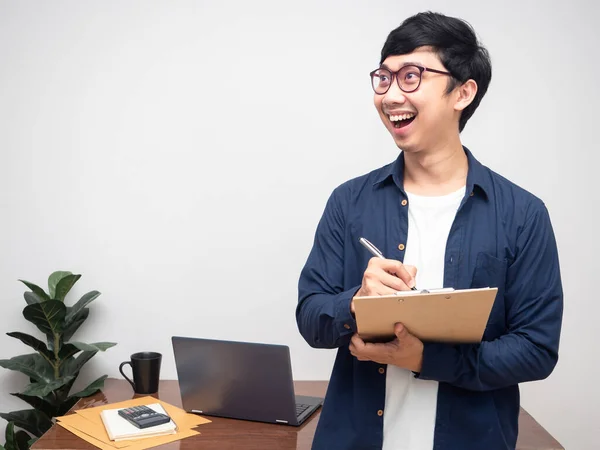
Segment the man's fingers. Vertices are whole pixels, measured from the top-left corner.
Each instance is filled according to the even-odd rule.
[[[362,339],[357,335],[359,334],[354,334],[351,339],[349,346],[350,353],[354,356],[360,361],[371,361],[365,354],[366,345]]]
[[[413,288],[416,284],[415,280],[416,272],[416,267],[412,266],[406,266],[400,262],[393,260],[388,260],[393,264],[390,264],[388,272],[395,274],[399,278],[401,279],[408,288]],[[410,273],[408,269],[408,268],[410,268]],[[403,290],[402,288],[397,290]]]
[[[372,296],[391,295],[401,289],[404,284],[400,279],[380,269],[376,269],[365,273],[361,289],[357,292],[356,296]],[[390,287],[390,284],[399,285],[399,287]]]
[[[392,295],[398,291],[411,289],[415,285],[416,267],[408,265],[404,266],[400,261],[377,258],[371,258],[367,268],[364,273],[361,287],[356,295],[361,296]]]
[[[391,281],[388,277],[385,284],[397,290],[405,290],[415,286],[416,267],[408,265],[406,266],[402,263],[400,261],[387,259],[379,259],[373,258],[369,263],[369,267],[364,275],[367,275],[367,273],[371,267],[377,267],[391,275],[398,278],[401,281]]]
[[[384,270],[381,276],[381,281],[383,285],[391,291],[384,294],[379,295],[385,295],[392,294],[398,291],[407,290],[411,289],[404,281],[396,276],[385,271]]]
[[[417,267],[412,265],[404,265],[404,267],[409,273],[413,278],[416,278],[417,272]]]
[[[394,330],[395,334],[399,341],[405,340],[409,335],[409,334],[406,328],[403,324],[399,323],[397,323],[394,328]]]
[[[352,336],[351,341],[351,345],[355,347],[359,351],[363,349],[365,345],[364,341],[363,341],[357,333],[356,333]]]

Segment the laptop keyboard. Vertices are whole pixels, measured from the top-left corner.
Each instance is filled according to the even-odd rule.
[[[308,409],[311,405],[305,404],[296,404],[296,416],[298,417]]]

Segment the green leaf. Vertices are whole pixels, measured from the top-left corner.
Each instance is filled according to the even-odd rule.
[[[56,414],[55,417],[60,417],[66,415],[69,410],[76,404],[79,399],[78,397],[70,397],[61,404],[59,409]]]
[[[108,342],[100,342],[91,344],[87,344],[80,342],[71,342],[70,344],[76,347],[82,351],[105,351],[110,348],[116,345],[116,343]]]
[[[59,352],[58,356],[60,363],[61,366],[65,364],[68,360],[68,359],[76,354],[81,351],[81,350],[77,348],[77,347],[70,343],[66,344],[64,344]]]
[[[64,301],[66,296],[73,286],[79,279],[82,276],[80,275],[71,274],[66,276],[60,280],[56,286],[56,290],[54,300]]]
[[[11,450],[28,450],[28,441],[30,440],[30,436],[25,432],[21,430],[15,432],[15,423],[11,421],[7,424],[5,434],[6,442],[4,447],[0,445],[0,449]]]
[[[55,298],[56,292],[56,287],[60,280],[69,275],[72,275],[72,272],[68,271],[55,271],[49,276],[48,281],[49,294],[52,299],[57,299]]]
[[[85,363],[89,361],[98,351],[84,351],[75,358],[69,358],[63,365],[62,371],[62,375],[66,377],[72,375],[77,376],[77,375]]]
[[[25,431],[21,430],[20,430],[15,433],[16,442],[18,450],[28,450],[30,446],[29,447],[29,442],[31,438]]]
[[[54,380],[54,373],[53,368],[42,356],[37,353],[31,353],[33,354],[20,355],[7,360],[0,360],[0,366],[10,370],[19,371],[37,382],[50,382]]]
[[[30,449],[33,445],[38,439],[39,438],[34,437],[32,438],[28,441],[28,445]]]
[[[24,308],[23,313],[24,317],[29,321],[35,324],[39,330],[48,335],[60,334],[63,330],[66,313],[66,308],[64,304],[57,300],[49,300],[44,302],[30,305]]]
[[[43,301],[51,300],[50,299],[50,298],[43,289],[36,285],[27,281],[23,280],[18,280],[20,281],[24,284]]]
[[[46,344],[39,340],[34,337],[24,333],[16,332],[7,333],[7,335],[20,340],[25,344],[31,347],[49,360],[54,360],[54,354],[48,350]]]
[[[52,381],[48,383],[44,382],[38,382],[29,384],[22,393],[24,395],[33,396],[37,396],[41,398],[46,396],[53,391],[57,389],[70,382],[75,376],[69,376]]]
[[[91,344],[87,344],[79,342],[70,342],[70,343],[63,345],[59,353],[59,360],[63,361],[74,355],[80,351],[89,351],[91,352],[104,351],[116,345],[116,343],[104,342],[97,343]]]
[[[15,441],[14,424],[13,422],[9,422],[6,427],[5,436],[6,442],[6,446],[7,450],[17,450],[17,446]]]
[[[61,387],[55,390],[52,394],[45,397],[46,401],[55,405],[58,405],[59,410],[63,408],[63,403],[69,398],[69,394],[74,383],[79,373],[74,373],[70,381]],[[57,414],[60,415],[65,415],[63,414]],[[71,377],[71,375],[68,376]]]
[[[6,440],[5,447],[0,447],[1,448],[5,448],[5,450],[28,450],[28,441],[30,440],[30,436],[24,431],[20,430],[16,432],[14,430],[15,425],[14,422],[8,422],[6,429]]]
[[[29,432],[35,436],[39,437],[49,429],[50,429],[53,423],[45,414],[34,409],[15,411],[8,413],[0,413],[0,417],[10,422],[11,420],[18,427],[23,429]]]
[[[72,395],[72,397],[84,398],[94,394],[95,393],[100,390],[104,387],[104,382],[108,375],[104,375],[93,382],[84,389],[79,392]]]
[[[97,298],[101,293],[97,291],[90,291],[81,297],[81,298],[72,308],[68,310],[65,321],[68,327],[70,323],[77,315],[81,311],[90,303]]]
[[[34,408],[42,412],[49,417],[55,417],[59,416],[58,412],[61,405],[59,404],[53,404],[52,401],[57,402],[54,395],[48,397],[48,400],[40,398],[36,396],[31,396],[25,395],[21,393],[12,393],[10,394],[22,400]]]
[[[28,305],[32,304],[39,303],[43,301],[38,295],[33,292],[29,291],[24,292],[24,297]]]
[[[55,336],[51,334],[47,334],[46,337],[48,349],[52,352],[54,352],[55,343],[56,344],[58,344],[59,351],[62,347],[63,341],[62,336],[61,334],[57,335],[59,338],[58,343],[55,342]]]
[[[66,324],[63,333],[63,341],[69,341],[74,334],[87,318],[89,314],[89,308],[83,308],[79,313],[71,317],[71,322]],[[67,314],[70,309],[71,308],[67,307]]]

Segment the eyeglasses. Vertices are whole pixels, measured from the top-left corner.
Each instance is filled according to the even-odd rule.
[[[396,72],[391,72],[390,70],[383,68],[376,69],[370,73],[371,80],[373,89],[377,95],[384,95],[389,89],[395,76],[399,87],[403,92],[408,93],[416,91],[420,87],[423,72],[426,71],[450,76],[452,75],[448,72],[415,65],[406,65]]]

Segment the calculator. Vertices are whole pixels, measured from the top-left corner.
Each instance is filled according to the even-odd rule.
[[[137,406],[118,410],[118,414],[135,426],[142,429],[170,422],[170,417],[165,414],[159,413],[146,406]]]

